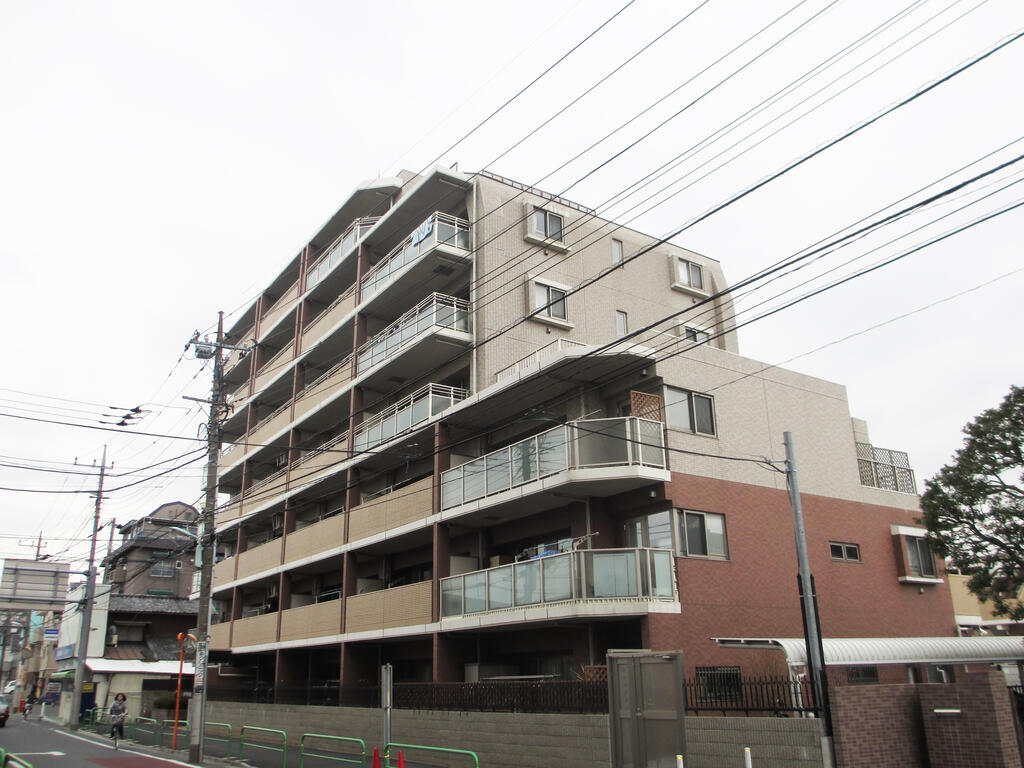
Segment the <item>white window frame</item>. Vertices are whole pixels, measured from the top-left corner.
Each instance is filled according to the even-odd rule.
[[[714,398],[710,395],[667,385],[664,385],[663,398],[665,410],[666,425],[670,428],[685,431],[694,434],[712,437],[717,436],[718,425],[714,402]],[[697,397],[708,401],[710,407],[711,431],[706,431],[698,428],[698,422],[695,401]],[[679,406],[682,402],[680,395],[686,395],[686,407],[689,413],[689,426],[683,426],[669,422],[669,411],[672,406]]]
[[[687,257],[676,255],[669,256],[672,279],[672,288],[699,297],[706,297],[710,295],[707,288],[708,282],[707,271],[701,263]],[[694,280],[694,274],[698,275],[698,280]],[[694,284],[699,281],[699,285]]]
[[[729,560],[728,533],[725,514],[683,509],[678,511],[678,530],[680,550],[683,556],[690,558],[713,560]],[[689,517],[701,518],[701,526],[703,533],[703,545],[704,553],[696,552],[691,552],[687,521]],[[708,518],[717,520],[721,522],[722,539],[724,552],[711,552],[710,541],[707,534],[707,522]]]
[[[917,584],[940,584],[944,582],[935,565],[935,557],[925,538],[927,531],[923,528],[905,525],[891,524],[890,531],[892,535],[901,537],[900,545],[906,557],[907,569],[907,575],[898,577],[899,582]],[[923,543],[929,554],[929,563],[933,572],[931,575],[925,575],[923,570],[920,566],[920,550],[916,551],[919,561],[918,569],[922,573],[914,574],[910,551],[911,546],[918,547]]]
[[[616,310],[616,329],[617,337],[621,338],[629,334],[629,330],[628,313],[621,310]]]
[[[574,324],[569,319],[568,302],[570,287],[545,279],[530,276],[527,282],[528,296],[528,301],[530,312],[530,319],[543,323],[567,329],[573,328]],[[552,307],[560,303],[565,313],[565,317],[559,317],[551,312]],[[561,292],[563,296],[560,301],[550,301],[551,290]],[[539,301],[537,295],[539,289],[545,289],[547,301],[543,302]]]
[[[567,219],[566,215],[547,206],[535,203],[524,202],[525,232],[524,238],[529,242],[560,252],[566,253],[572,250],[564,243],[565,230]],[[555,229],[552,225],[552,218],[557,218],[559,225],[556,238],[549,235]],[[538,220],[539,214],[543,214],[543,228],[538,227]]]
[[[684,340],[693,342],[696,344],[710,343],[711,337],[710,331],[699,326],[691,325],[680,323],[678,327],[678,333]],[[699,338],[703,335],[704,338]]]
[[[624,529],[628,530],[629,526],[634,526],[639,523],[641,527],[640,537],[642,541],[629,541],[628,533],[623,538],[627,546],[634,546],[640,548],[647,548],[670,549],[677,554],[680,550],[680,543],[678,537],[678,509],[661,509],[656,511],[632,517],[624,521]],[[667,547],[659,545],[655,547],[650,540],[650,517],[667,513],[669,521],[669,532],[672,543]]]
[[[173,563],[160,561],[152,563],[149,572],[150,577],[155,578],[173,578],[175,574],[175,571]]]
[[[623,264],[624,258],[624,245],[622,240],[614,238],[611,239],[612,250],[612,263],[615,265],[619,265]]]

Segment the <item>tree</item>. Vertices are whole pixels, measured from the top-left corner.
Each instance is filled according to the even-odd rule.
[[[946,558],[950,566],[969,576],[968,589],[980,599],[993,601],[995,614],[1017,620],[1024,619],[1024,608],[1018,598],[1024,582],[1024,388],[1013,386],[1001,404],[982,413],[964,428],[964,446],[954,454],[954,460],[926,482],[921,504],[924,511],[923,523],[929,532],[928,541],[936,552]]]

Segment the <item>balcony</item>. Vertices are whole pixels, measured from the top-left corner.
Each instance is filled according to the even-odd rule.
[[[465,398],[468,393],[465,389],[432,383],[423,387],[384,411],[369,418],[356,428],[353,448],[356,453],[366,451],[425,422]]]
[[[319,553],[341,545],[344,539],[344,514],[338,514],[296,530],[292,533],[287,535],[285,541],[285,558],[287,563],[312,557]]]
[[[225,623],[214,624],[209,627],[210,641],[210,650],[228,650],[230,647],[230,638],[231,622],[223,622]]]
[[[361,374],[416,347],[415,354],[411,353],[402,363],[412,369],[423,370],[451,353],[444,348],[453,344],[467,345],[471,340],[469,336],[469,309],[467,301],[436,293],[430,296],[361,346],[356,353],[356,373]],[[433,343],[422,343],[429,340]]]
[[[351,355],[332,367],[305,387],[295,398],[295,421],[298,422],[343,391],[353,379],[351,361]]]
[[[256,377],[253,392],[258,394],[262,392],[269,383],[288,369],[295,356],[293,343],[290,341],[262,366]]]
[[[260,323],[260,334],[261,338],[266,336],[269,331],[273,329],[282,318],[295,307],[299,294],[299,282],[297,279],[292,285],[288,287],[280,297],[275,302],[263,317]]]
[[[350,457],[350,453],[346,448],[349,434],[346,432],[333,438],[317,448],[305,454],[294,463],[291,470],[291,486],[305,486],[315,482],[324,476],[329,474],[339,465]]]
[[[383,258],[361,281],[361,301],[365,302],[377,295],[403,275],[408,274],[411,282],[422,286],[437,278],[432,276],[439,265],[432,259],[424,258],[431,254],[438,256],[440,261],[458,262],[467,260],[469,246],[469,222],[437,211],[429,217],[418,228]],[[442,273],[441,277],[448,277]]]
[[[291,402],[290,400],[259,421],[246,439],[246,443],[256,446],[261,446],[270,442],[270,438],[286,429],[291,419]]]
[[[442,512],[475,502],[478,507],[522,499],[528,495],[558,487],[558,491],[596,496],[618,493],[652,482],[667,479],[663,429],[660,422],[632,417],[569,422],[485,455],[442,473]]]
[[[528,370],[532,367],[539,367],[541,363],[554,357],[569,349],[577,349],[588,346],[580,342],[565,338],[559,338],[524,357],[496,373],[493,379],[497,382],[521,372]]]
[[[647,603],[654,601],[679,602],[674,573],[674,554],[669,550],[645,549],[613,549],[609,550],[578,550],[441,579],[441,619],[548,606],[554,604],[574,604],[585,609],[578,613],[595,613],[585,607],[615,601],[615,611],[621,611],[621,601]],[[538,617],[546,617],[546,613],[540,610]]]
[[[365,217],[356,220],[346,229],[344,233],[333,242],[307,271],[306,286],[307,291],[319,283],[340,263],[362,238],[376,223],[380,217]]]
[[[357,541],[429,517],[432,512],[432,500],[433,478],[427,477],[379,498],[368,501],[352,509],[349,515],[350,519],[349,537],[351,541]]]
[[[346,610],[345,633],[376,631],[398,627],[431,623],[432,603],[431,587],[433,582],[425,581],[417,583],[349,597],[346,600]]]
[[[335,636],[341,633],[342,610],[341,612],[342,601],[338,599],[289,609],[281,612],[281,623],[280,638],[281,642]]]
[[[283,538],[278,538],[242,552],[237,557],[237,568],[236,579],[243,579],[271,569],[281,564]]]
[[[354,285],[344,293],[339,296],[322,312],[305,327],[302,332],[303,351],[308,350],[321,340],[344,318],[356,308],[356,293]]]
[[[273,643],[277,641],[277,634],[279,613],[271,612],[266,614],[234,620],[233,625],[232,644],[233,648]]]
[[[230,498],[228,502],[221,508],[216,511],[215,518],[217,525],[233,520],[240,516],[241,512],[241,505],[240,496],[236,494]]]
[[[866,443],[856,443],[856,449],[861,485],[912,494],[917,492],[914,473],[910,466],[908,454],[901,451],[879,448]]]

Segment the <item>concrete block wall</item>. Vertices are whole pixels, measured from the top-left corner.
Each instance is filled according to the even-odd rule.
[[[392,739],[397,742],[473,750],[484,768],[610,768],[608,716],[601,715],[395,710],[392,717]],[[787,718],[687,717],[688,768],[743,768],[743,748],[750,745],[757,768],[818,768],[822,766],[819,721]],[[369,753],[380,743],[380,712],[374,709],[280,705],[263,705],[216,701],[209,704],[209,720],[231,724],[236,735],[243,724],[285,730],[290,744],[297,743],[303,733],[321,733],[365,739]],[[465,760],[431,755],[429,762],[443,767],[466,768]]]

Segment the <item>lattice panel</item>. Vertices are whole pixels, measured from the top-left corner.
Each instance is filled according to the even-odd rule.
[[[635,417],[650,419],[658,421],[664,421],[663,412],[663,399],[658,395],[637,391],[630,391],[630,397],[631,415]]]

